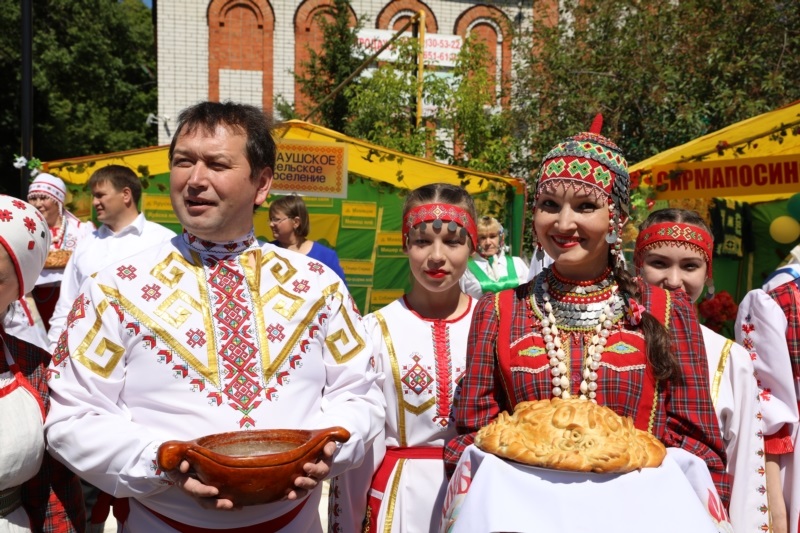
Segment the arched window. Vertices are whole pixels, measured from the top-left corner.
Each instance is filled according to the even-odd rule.
[[[319,17],[327,17],[330,21],[329,9],[334,3],[330,0],[306,0],[297,9],[294,20],[295,52],[294,72],[302,75],[303,68],[302,64],[308,62],[310,56],[309,48],[317,52],[321,50],[323,42],[323,33],[319,21]],[[294,88],[294,97],[295,109],[300,116],[311,110],[306,97],[301,93],[299,84],[295,81]],[[356,14],[350,8],[351,28],[356,25]]]
[[[230,100],[260,106],[266,111],[271,112],[273,103],[273,74],[272,70],[273,48],[274,14],[270,5],[266,0],[212,0],[208,9],[209,43],[209,99],[217,101]]]

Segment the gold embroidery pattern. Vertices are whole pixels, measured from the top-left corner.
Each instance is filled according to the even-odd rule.
[[[73,358],[98,375],[106,379],[110,376],[116,366],[124,353],[124,348],[104,337],[100,341],[94,351],[94,354],[102,358],[106,352],[111,352],[111,356],[106,364],[101,364],[86,355],[90,348],[102,326],[102,316],[109,306],[108,300],[103,300],[97,305],[96,312],[96,320],[84,339],[73,354]]]
[[[202,267],[194,266],[200,264],[199,258],[193,252],[194,265],[185,260],[183,256],[177,252],[171,252],[164,260],[159,263],[151,270],[150,274],[170,289],[174,289],[186,272],[186,270],[202,270]],[[179,266],[174,265],[168,272],[165,272],[169,266],[173,262],[178,264]]]
[[[733,341],[727,338],[725,344],[724,344],[712,384],[711,391],[712,404],[716,407],[721,381],[724,373],[733,343]]]
[[[268,268],[278,283],[282,285],[295,275],[297,271],[286,258],[279,255],[273,251],[270,251],[263,255],[261,259],[261,264],[262,268],[266,268],[272,261],[274,264]]]
[[[387,351],[391,367],[393,381],[395,388],[395,392],[398,402],[398,428],[399,446],[403,447],[407,446],[405,422],[405,412],[402,407],[403,399],[402,385],[396,353],[385,319],[381,312],[377,311],[373,315],[378,322]]]
[[[173,351],[219,390],[220,382],[215,345],[215,341],[211,335],[206,345],[207,362],[204,364],[198,359],[176,339],[144,312],[120,294],[118,290],[112,287],[100,285],[99,287],[107,297],[116,299],[125,310],[129,314],[160,339]],[[213,331],[208,313],[202,313],[207,331]]]
[[[261,265],[262,255],[261,249],[256,249],[248,252],[247,256],[243,259],[241,263],[245,273],[250,293],[254,301],[253,304],[254,321],[263,374],[265,381],[265,385],[268,382],[267,375],[266,369],[268,368],[270,359],[270,348],[266,333],[266,321],[264,315],[264,297],[260,295],[261,277],[261,268],[252,268],[256,265]]]
[[[650,415],[648,425],[648,433],[653,434],[654,427],[655,423],[655,418],[657,410],[658,404],[658,392],[659,394],[658,385],[657,381],[654,388],[654,395],[653,404]]]
[[[396,502],[400,481],[406,460],[402,458],[397,461],[397,465],[395,469],[394,477],[391,488],[384,526],[384,533],[391,533]]]
[[[176,290],[160,304],[154,313],[171,326],[177,329],[192,315],[192,311],[182,306],[175,306],[175,310],[169,311],[176,302],[181,301],[187,304],[193,308],[199,313],[203,313],[202,305],[188,294],[182,290]]]
[[[518,351],[518,356],[530,357],[534,357],[545,354],[546,352],[545,348],[541,347],[533,346],[528,348]]]
[[[289,339],[285,341],[283,348],[274,361],[269,362],[269,353],[266,349],[261,352],[263,372],[265,383],[269,382],[277,371],[283,364],[292,352],[296,349],[302,335],[308,332],[313,325],[312,322],[318,315],[319,311],[325,303],[325,298],[320,298],[317,302],[313,304],[307,315],[303,318],[294,331]],[[263,322],[258,325],[260,336],[262,330],[266,330]]]
[[[358,334],[350,317],[347,313],[341,313],[346,325],[346,329],[341,329],[329,335],[325,340],[326,345],[339,365],[347,362],[363,350],[366,345],[365,340]],[[337,343],[341,343],[341,350]]]
[[[279,285],[277,285],[261,296],[261,301],[264,303],[269,302],[274,299],[276,300],[272,308],[274,311],[288,320],[292,319],[297,311],[302,307],[304,300],[298,296],[294,295]]]

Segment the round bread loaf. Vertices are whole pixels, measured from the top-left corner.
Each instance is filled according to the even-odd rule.
[[[643,468],[660,466],[666,453],[664,445],[656,438],[648,433],[635,428],[631,418],[620,416],[610,409],[585,400],[554,398],[550,400],[531,401],[518,403],[512,416],[504,411],[492,422],[478,431],[474,442],[479,449],[498,456],[529,465],[567,471],[607,473],[625,473]]]
[[[44,267],[45,268],[53,269],[58,268],[64,268],[66,265],[72,253],[70,250],[57,250],[55,251],[50,251],[47,256]]]

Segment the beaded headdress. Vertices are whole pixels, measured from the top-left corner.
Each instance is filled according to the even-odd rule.
[[[634,255],[634,263],[637,269],[642,269],[645,253],[656,246],[663,244],[674,246],[683,246],[695,249],[702,255],[707,265],[707,277],[712,280],[713,237],[702,228],[695,225],[676,222],[664,222],[654,224],[640,231],[637,237]]]
[[[28,197],[38,194],[42,194],[54,199],[63,206],[66,199],[66,188],[64,182],[59,178],[50,174],[40,172],[29,186],[28,191]]]
[[[602,115],[596,115],[589,132],[582,132],[559,143],[543,159],[537,184],[534,202],[536,204],[541,191],[560,186],[566,186],[598,195],[607,199],[610,213],[609,233],[606,239],[619,262],[622,258],[621,245],[621,230],[628,217],[630,202],[628,164],[620,148],[609,139],[599,134],[602,127]],[[541,246],[537,244],[537,258],[543,256]]]
[[[460,207],[450,204],[433,203],[420,205],[409,210],[404,217],[402,231],[403,242],[407,243],[409,231],[418,226],[420,230],[424,230],[427,223],[431,223],[434,229],[441,229],[446,222],[449,231],[456,232],[460,227],[462,236],[469,236],[473,250],[477,250],[477,229],[474,219],[468,211]]]

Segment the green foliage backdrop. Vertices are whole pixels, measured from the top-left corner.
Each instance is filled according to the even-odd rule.
[[[138,0],[33,0],[33,49],[34,125],[33,155],[44,161],[152,146],[157,143],[156,126],[146,124],[147,114],[157,112],[157,90],[154,33],[151,11]],[[21,2],[14,0],[0,0],[0,93],[0,168],[5,176],[14,176],[13,155],[21,153],[21,46]],[[0,180],[0,190],[7,190],[13,182],[13,178]]]

